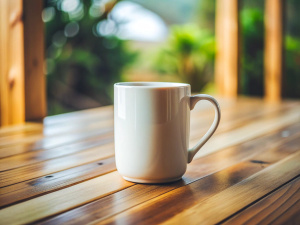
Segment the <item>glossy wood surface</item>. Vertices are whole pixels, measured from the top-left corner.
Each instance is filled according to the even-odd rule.
[[[299,221],[300,209],[299,200],[300,151],[300,101],[285,101],[279,104],[268,104],[260,99],[240,98],[233,100],[216,98],[220,101],[222,113],[221,123],[216,133],[196,156],[192,163],[188,165],[187,171],[182,180],[168,184],[154,185],[135,184],[122,179],[116,170],[114,158],[113,129],[113,110],[111,106],[44,118],[44,123],[34,123],[0,128],[0,224],[24,224],[28,223],[51,224],[156,224],[160,223],[171,224],[214,224],[218,223],[233,224],[287,224]],[[206,131],[213,119],[213,110],[208,103],[200,102],[192,112],[190,145],[192,146]]]

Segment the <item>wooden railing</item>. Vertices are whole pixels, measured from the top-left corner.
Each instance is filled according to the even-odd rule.
[[[0,90],[0,126],[23,123],[26,120],[35,120],[42,119],[46,114],[46,103],[45,78],[43,70],[44,56],[44,25],[41,17],[41,13],[43,8],[43,0],[1,0],[0,3]]]
[[[42,119],[46,114],[46,105],[45,76],[43,71],[44,49],[44,38],[43,23],[40,15],[42,11],[43,1],[39,0],[1,0],[0,5],[0,116],[0,126],[21,123],[27,120],[35,120]],[[238,85],[239,77],[238,73],[239,59],[239,31],[238,0],[217,0],[216,14],[217,56],[216,54],[215,73],[216,81],[219,93],[224,96],[234,98],[238,96]],[[282,0],[266,0],[265,9],[265,57],[264,61],[265,65],[265,99],[271,102],[275,102],[281,100],[282,53]]]
[[[238,13],[239,9],[239,0],[217,0],[216,15],[216,30],[217,50],[215,68],[215,76],[217,85],[217,89],[220,95],[233,98],[238,96],[238,83],[239,77],[238,71],[239,61],[239,20]],[[265,99],[269,102],[276,102],[280,101],[281,97],[282,57],[282,0],[265,0],[265,39],[264,62]]]

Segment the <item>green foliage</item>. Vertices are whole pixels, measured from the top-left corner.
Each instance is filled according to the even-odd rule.
[[[99,1],[85,0],[80,2],[76,9],[71,12],[61,10],[63,1],[59,0],[47,0],[45,6],[45,10],[55,14],[53,18],[46,22],[46,50],[48,102],[48,114],[53,114],[76,110],[89,107],[111,104],[113,100],[113,83],[117,82],[121,80],[121,75],[125,68],[133,62],[137,55],[129,50],[125,41],[120,40],[113,35],[104,35],[99,34],[98,27],[103,21],[107,21],[107,11],[101,11],[103,6],[99,7]],[[85,106],[71,99],[77,96],[82,97]],[[118,29],[116,24],[113,29]],[[92,14],[91,10],[97,13]]]
[[[245,95],[263,96],[264,88],[263,69],[264,67],[263,62],[264,40],[264,28],[263,11],[255,8],[242,10],[240,15],[241,19],[242,48],[241,69],[241,93]],[[283,89],[283,96],[291,98],[299,98],[300,96],[300,39],[288,35],[285,37],[284,48],[284,54]]]
[[[180,77],[181,81],[192,84],[192,91],[201,91],[206,84],[211,80],[213,72],[213,63],[215,51],[215,41],[213,36],[206,30],[200,30],[195,24],[187,24],[189,25],[174,26],[172,27],[170,36],[165,48],[161,49],[155,61],[155,69],[162,74],[173,74]]]
[[[290,36],[286,36],[285,41],[285,75],[283,79],[283,93],[284,97],[295,98],[300,98],[300,40],[299,38],[297,39]]]
[[[241,24],[242,46],[241,71],[241,93],[246,95],[263,96],[263,61],[264,39],[264,31],[263,12],[258,9],[245,9],[240,12]]]

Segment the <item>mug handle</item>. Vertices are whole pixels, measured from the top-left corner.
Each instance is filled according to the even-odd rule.
[[[209,139],[213,134],[217,128],[219,124],[221,116],[220,108],[218,103],[212,96],[204,94],[197,94],[199,95],[190,96],[190,110],[192,110],[196,104],[198,102],[201,100],[206,100],[212,103],[214,107],[215,111],[215,115],[214,120],[210,128],[209,129],[206,133],[194,147],[188,150],[188,163],[190,163],[195,155],[200,149]]]

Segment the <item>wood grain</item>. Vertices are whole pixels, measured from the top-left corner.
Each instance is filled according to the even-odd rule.
[[[124,223],[135,224],[139,223],[148,224],[157,224],[162,222],[175,215],[179,215],[189,208],[193,209],[193,206],[196,210],[204,199],[209,199],[227,189],[232,187],[240,181],[244,182],[250,174],[247,172],[253,171],[246,165],[250,161],[250,165],[255,158],[254,156],[246,161],[226,169],[224,169],[215,175],[207,176],[189,185],[178,188],[172,191],[158,196],[154,198],[152,197],[150,200],[111,217],[106,220],[102,221],[102,217],[98,222],[102,224],[117,223]],[[283,158],[283,155],[277,155],[277,160],[270,162],[261,166],[261,164],[256,164],[258,170],[254,171],[262,170],[262,173],[266,167],[271,167],[273,162],[275,164]],[[234,168],[241,173],[236,177],[232,177],[233,171],[229,170]],[[190,218],[194,211],[184,218],[185,219]],[[178,222],[177,219],[171,220],[171,223]],[[178,221],[179,224],[185,223],[181,221]],[[197,221],[196,224],[200,224],[201,222]],[[216,222],[210,222],[211,225]],[[222,200],[218,203],[222,204]],[[199,216],[199,213],[194,217]],[[295,168],[296,164],[292,167]],[[272,150],[269,154],[272,154]]]
[[[104,119],[113,118],[113,107],[111,106],[104,106],[100,108],[98,108],[88,109],[75,112],[66,113],[58,115],[50,116],[46,117],[44,120],[44,125],[48,127],[49,126],[58,126],[62,124],[66,124],[71,126],[75,125],[76,127],[76,124],[69,124],[71,123],[79,120],[90,121],[94,121],[98,119]]]
[[[46,77],[44,73],[44,53],[45,49],[44,42],[44,23],[41,16],[43,8],[43,1],[27,0],[23,0],[24,32],[24,54],[25,76],[25,117],[26,121],[31,120],[42,120],[46,115],[46,88],[45,81]]]
[[[229,131],[224,134],[220,135],[214,135],[202,148],[195,156],[194,158],[198,158],[205,155],[215,152],[223,148],[228,147],[232,145],[240,143],[245,142],[251,139],[268,133],[269,132],[291,124],[300,122],[300,107],[294,107],[293,110],[287,112],[282,115],[278,115],[273,117],[267,117],[261,120],[256,120],[251,123],[245,125],[245,126]],[[190,147],[196,144],[197,140],[193,139],[190,143]]]
[[[56,140],[63,139],[68,139],[64,142],[60,141],[61,144],[68,142],[70,138],[70,136],[74,136],[73,140],[77,137],[85,136],[83,135],[86,133],[92,133],[96,131],[103,133],[104,129],[112,131],[113,126],[113,122],[114,121],[110,120],[108,121],[102,121],[99,123],[92,123],[88,124],[80,123],[82,128],[74,129],[71,131],[66,132],[57,134],[58,135],[50,135],[44,136],[46,135],[42,132],[36,135],[32,134],[28,137],[29,136],[22,138],[18,138],[18,143],[15,142],[16,138],[15,137],[9,138],[2,138],[2,140],[0,144],[0,148],[2,149],[6,147],[16,146],[27,145],[31,146],[30,150],[32,150],[42,148],[49,148],[49,147],[54,145],[55,144],[50,144],[48,143],[59,142]],[[103,129],[103,132],[99,131],[99,129]]]
[[[58,116],[54,116],[54,124],[52,118],[48,118],[44,119],[51,122],[50,123],[45,123],[44,127],[39,126],[30,126],[24,125],[24,129],[15,130],[15,133],[8,132],[8,130],[4,128],[5,133],[0,128],[0,145],[9,148],[23,148],[19,152],[26,151],[27,148],[29,152],[31,149],[25,146],[31,146],[41,148],[40,143],[46,143],[50,137],[49,143],[56,137],[60,138],[65,135],[75,134],[79,132],[87,132],[94,128],[96,129],[100,129],[106,126],[111,127],[113,126],[112,107],[105,107],[104,114],[101,109],[85,110],[82,112],[70,113],[71,115],[78,114],[78,118],[74,121],[67,119],[68,123],[63,122],[59,119],[55,119]],[[298,104],[292,103],[287,103],[280,105],[265,105],[258,101],[247,100],[248,105],[240,101],[232,102],[227,102],[223,100],[220,102],[222,109],[222,118],[221,125],[225,123],[227,126],[220,126],[217,132],[220,132],[226,130],[231,129],[235,126],[239,126],[248,120],[261,116],[265,116],[267,113],[283,111]],[[197,108],[192,111],[191,129],[197,128],[197,130],[201,129],[204,133],[210,124],[213,117],[213,111],[209,104],[204,102],[205,103],[199,104],[202,107]],[[91,110],[94,114],[98,110],[97,117],[91,115]],[[9,149],[10,155],[13,155],[13,151]],[[90,116],[93,118],[91,120],[87,120]],[[10,134],[8,136],[3,136],[3,134]],[[61,123],[56,123],[55,121],[61,121]],[[259,106],[260,110],[256,110]],[[19,141],[16,143],[16,138]],[[226,129],[219,129],[223,127]],[[1,153],[1,147],[0,148],[0,155]],[[60,116],[59,118],[65,118]]]
[[[28,132],[29,133],[39,131],[39,132],[43,130],[43,126],[41,123],[27,122],[24,124],[12,125],[4,127],[0,127],[0,137],[8,137],[15,134],[24,134]]]
[[[110,143],[105,145],[97,147],[68,156],[61,157],[43,162],[34,164],[11,170],[5,171],[0,174],[0,181],[1,179],[0,187],[4,187],[13,184],[35,178],[51,174],[60,171],[64,170],[85,164],[97,161],[106,158],[114,156],[114,148],[112,143]]]
[[[190,187],[192,190],[198,183],[199,177],[197,177],[197,173],[190,173],[185,176],[182,181],[163,185],[146,185],[138,184],[101,199],[79,208],[73,210],[49,220],[43,222],[42,224],[85,224],[89,221],[94,221],[94,223],[101,223],[105,224],[110,222],[109,217],[114,215],[131,209],[131,208],[149,201],[154,198],[166,194],[184,186]],[[262,167],[249,163],[245,163],[225,169],[210,176],[205,176],[204,172],[202,179],[206,180],[206,184],[210,184],[219,176],[230,173],[233,181],[236,182],[260,170]],[[115,221],[124,224],[143,224],[146,222],[137,219],[138,214],[133,216],[136,218],[132,221],[126,220]],[[164,211],[169,209],[161,207],[158,202],[151,210]],[[140,211],[139,215],[144,216],[142,215],[148,214],[151,209],[149,208],[144,211]],[[215,181],[214,183],[218,188],[225,187],[224,184],[217,184]],[[189,198],[190,201],[194,201],[195,194]],[[151,224],[157,224],[158,221],[152,220]],[[172,209],[176,204],[171,206]],[[78,215],[82,215],[79,218]],[[179,199],[180,195],[178,195]]]
[[[166,223],[171,224],[201,224],[213,224],[222,220],[223,214],[235,212],[236,209],[249,202],[255,201],[256,196],[258,198],[265,195],[263,194],[272,189],[272,184],[276,184],[280,185],[291,179],[298,173],[300,168],[297,168],[297,163],[299,159],[299,152],[295,155],[291,156],[272,165],[248,177],[244,177],[239,181],[241,174],[236,177],[231,177],[235,172],[224,170],[220,171],[216,177],[208,176],[198,181],[187,186],[181,187],[152,199],[128,210],[122,212],[103,221],[102,218],[97,221],[97,224],[105,224],[116,223],[135,224],[139,223],[148,224],[155,224],[160,223],[171,217]],[[269,185],[261,185],[261,179],[267,178],[272,181]],[[257,179],[259,184],[252,185],[254,179]],[[241,169],[248,172],[249,168],[238,167]],[[245,182],[250,182],[251,185],[245,185]],[[273,170],[277,176],[273,177]],[[281,167],[286,168],[283,172]],[[252,195],[248,195],[250,190]],[[280,177],[280,179],[275,179]]]
[[[154,185],[154,188],[147,188],[147,185],[137,185],[87,205],[65,213],[45,222],[50,224],[65,223],[70,223],[83,224],[91,220],[101,221],[108,217],[124,211],[144,202],[152,199],[160,195],[168,193],[177,188],[196,182],[204,182],[203,186],[212,184],[209,182],[229,174],[237,177],[229,179],[235,182],[250,173],[256,172],[274,163],[298,150],[293,147],[300,144],[298,135],[291,140],[280,145],[271,146],[267,149],[263,147],[263,143],[271,144],[276,137],[270,138],[265,137],[264,140],[258,140],[254,141],[244,149],[240,146],[224,150],[207,156],[194,161],[189,165],[186,173],[183,178],[183,181],[175,183],[171,185]],[[145,211],[150,213],[145,216],[153,219],[157,213],[157,205],[161,204],[156,202],[154,207],[151,206],[146,209],[142,209],[135,214],[139,215],[143,215]],[[266,164],[256,163],[257,160],[264,151],[264,158],[269,159],[271,155],[276,155],[270,160]],[[178,195],[175,197],[163,211],[170,208],[178,202]],[[224,180],[220,180],[220,188],[224,188]],[[194,202],[198,199],[193,194]],[[139,223],[142,221],[133,221],[133,223]],[[115,206],[116,200],[118,203],[118,207]],[[160,221],[153,221],[150,223],[156,223]],[[181,205],[183,210],[186,207]],[[81,215],[80,218],[76,215]],[[237,174],[233,173],[235,170]],[[206,179],[203,181],[200,179]],[[199,196],[202,196],[200,192]],[[211,176],[214,178],[209,178]]]
[[[52,192],[80,183],[87,180],[92,179],[116,170],[115,162],[114,157],[112,157],[87,164],[73,168],[35,179],[30,180],[0,189],[0,208],[9,205],[26,200]]]
[[[0,146],[0,158],[8,157],[11,156],[23,153],[27,153],[31,151],[44,150],[48,150],[76,143],[95,138],[98,136],[104,135],[111,134],[114,128],[110,126],[108,127],[98,128],[90,130],[82,130],[72,134],[68,133],[64,135],[52,136],[45,138],[35,142],[31,142],[32,139],[36,139],[36,135],[31,135],[34,137],[30,137],[26,140],[31,143],[23,143],[10,145]]]
[[[215,134],[221,133],[241,127],[250,122],[254,120],[262,119],[267,116],[269,117],[282,114],[295,107],[300,105],[293,103],[282,105],[266,105],[260,104],[254,103],[256,104],[251,104],[247,105],[237,104],[229,108],[222,109],[222,119],[217,130]],[[199,133],[205,133],[213,121],[213,117],[214,113],[213,109],[208,113],[200,112],[196,114],[192,110],[191,121],[191,138],[194,138],[196,134],[199,138]],[[257,110],[258,107],[261,110]],[[195,130],[197,132],[192,132]],[[198,128],[202,128],[201,130]]]
[[[30,198],[35,196],[62,188],[80,182],[82,182],[93,177],[115,170],[115,166],[110,160],[112,159],[108,159],[104,160],[101,160],[102,165],[98,166],[99,161],[73,168],[44,177],[33,179],[26,181],[0,189],[0,207],[9,204]],[[278,131],[264,137],[253,140],[248,143],[226,149],[199,159],[192,163],[188,168],[187,174],[191,173],[195,170],[200,170],[202,175],[209,174],[246,159],[258,153],[262,154],[265,150],[260,146],[268,145],[270,150],[281,146],[286,150],[295,151],[290,145],[286,146],[286,143],[292,142],[296,147],[299,143],[299,136],[298,132],[300,129],[300,124],[297,124],[283,130]],[[283,131],[288,132],[289,136],[284,138],[280,135]]]
[[[221,100],[222,104],[223,120],[219,130],[193,162],[188,165],[187,171],[182,180],[174,183],[158,185],[148,185],[136,184],[124,181],[115,170],[113,141],[112,130],[112,107],[88,110],[83,112],[57,116],[42,125],[34,123],[0,129],[0,154],[15,147],[16,154],[0,159],[0,218],[0,224],[16,224],[32,223],[55,224],[119,223],[134,224],[180,223],[214,223],[235,221],[258,221],[282,224],[298,219],[299,183],[292,184],[299,178],[300,136],[300,103],[291,101],[278,104],[267,104],[257,99],[238,98],[237,100]],[[210,123],[211,105],[203,103],[193,113],[191,132],[191,145],[197,141]],[[13,142],[20,140],[21,146]]]
[[[52,148],[72,142],[79,141],[87,137],[99,134],[102,134],[105,130],[112,131],[113,127],[112,109],[111,105],[110,107],[105,107],[103,114],[102,109],[87,110],[85,117],[82,112],[78,113],[71,113],[79,116],[75,122],[65,123],[64,122],[57,124],[57,121],[61,121],[62,116],[56,118],[57,116],[54,117],[54,122],[46,118],[48,122],[45,125],[43,130],[39,129],[35,131],[24,133],[24,131],[17,132],[7,137],[0,137],[0,157],[6,157],[39,149],[39,150]],[[93,116],[93,120],[85,120],[86,117],[90,116],[90,110],[94,113],[98,111],[97,117]],[[18,142],[16,143],[15,139],[18,139]]]
[[[166,221],[165,224],[180,223],[186,222],[192,224],[209,223],[214,224],[219,222],[245,207],[265,195],[270,193],[276,188],[293,179],[300,174],[300,169],[299,165],[300,157],[300,151],[299,151],[275,164],[245,179],[241,182],[228,188],[221,192],[203,201],[199,202],[192,207]],[[218,217],[215,216],[217,213]]]
[[[61,135],[69,133],[77,132],[83,129],[87,126],[90,127],[94,127],[100,125],[104,122],[111,122],[111,125],[113,125],[113,106],[106,106],[100,108],[84,110],[77,112],[68,113],[64,114],[46,117],[43,125],[35,123],[27,123],[21,126],[13,126],[2,128],[0,128],[0,143],[4,144],[4,140],[9,140],[9,138],[13,141],[15,141],[17,137],[21,142],[23,140],[17,135],[20,135],[26,138],[34,133],[46,136],[50,136]],[[236,100],[236,101],[220,99],[219,101],[223,111],[224,116],[233,112],[234,111],[238,112],[241,111],[245,112],[248,108],[249,109],[256,107],[265,107],[264,104],[256,99],[251,99],[245,98],[246,102],[241,101],[241,99]],[[208,118],[214,116],[208,114],[213,113],[211,105],[206,102],[200,103],[202,104],[197,104],[195,108],[192,112],[192,114],[195,118],[204,116]],[[296,103],[293,102],[291,103],[287,102],[279,107],[288,107]],[[275,109],[276,107],[271,106]],[[192,124],[194,124],[194,120]]]
[[[216,0],[216,35],[217,47],[215,67],[215,73],[217,88],[218,92],[223,96],[236,98],[238,94],[238,55],[239,51],[238,49],[239,45],[238,12],[238,8],[239,0]]]
[[[22,10],[23,12],[22,0],[2,0],[0,3],[0,31],[1,29],[0,38],[0,89],[0,126],[5,126],[13,124],[19,124],[25,122],[25,111],[24,88],[24,54],[23,31]]]
[[[113,133],[111,132],[106,134],[95,136],[97,137],[88,138],[82,141],[64,145],[59,147],[49,149],[32,151],[22,154],[18,154],[13,156],[0,159],[0,171],[10,170],[13,169],[32,164],[60,157],[73,154],[82,151],[95,147],[114,142],[113,141]]]
[[[0,211],[0,224],[23,224],[32,222],[41,218],[61,212],[72,208],[78,205],[86,203],[105,196],[113,193],[121,189],[135,185],[132,183],[128,182],[121,178],[117,172],[112,172],[114,173],[107,174],[67,188],[33,199],[21,203],[16,205],[5,208]]]
[[[277,158],[273,159],[275,162],[278,157],[275,150],[278,148],[281,149],[280,156],[281,158],[284,154],[282,148],[288,154],[295,151],[292,147],[300,144],[300,141],[298,132],[300,128],[300,124],[285,129],[285,132],[289,132],[289,137],[283,138],[281,136],[282,130],[262,138],[251,141],[249,143],[226,149],[199,159],[193,162],[188,168],[185,178],[187,183],[187,176],[192,176],[196,173],[198,177],[207,175],[215,172],[244,160],[248,159],[256,154],[260,152],[260,155],[254,157],[257,159],[261,156],[266,157],[263,153],[267,149],[262,148],[263,144],[267,144]],[[115,166],[110,159],[101,160],[102,165],[98,165],[99,161],[52,174],[48,176],[30,180],[13,185],[0,189],[0,207],[9,204],[30,198],[45,193],[52,191],[80,182],[82,182],[93,177],[115,170]],[[199,172],[195,173],[194,170]]]
[[[232,145],[238,144],[244,141],[252,139],[260,135],[262,135],[274,129],[278,129],[282,127],[292,123],[298,119],[300,111],[296,106],[292,111],[282,116],[264,120],[252,123],[246,126],[227,133],[222,135],[215,135],[203,148],[195,157],[196,158],[215,152],[225,147],[228,147]],[[44,168],[43,163],[39,163],[3,172],[0,176],[3,180],[0,185],[3,187],[9,185],[14,184],[15,180],[23,181],[48,174],[80,165],[91,162],[94,158],[98,150],[95,147],[94,149],[87,151],[77,153],[73,155],[63,157],[56,159],[46,161],[46,169],[42,169]],[[110,145],[110,147],[104,147],[107,152],[104,157],[111,157],[114,152],[113,145]],[[253,132],[257,127],[262,127],[259,131]],[[22,178],[17,175],[23,174]],[[192,141],[191,144],[193,144],[197,141]],[[100,157],[96,156],[96,161]]]
[[[265,99],[270,102],[277,102],[281,100],[282,84],[282,67],[283,43],[282,39],[283,35],[283,16],[282,12],[283,8],[283,0],[266,0],[265,7],[265,42],[264,65],[264,73],[265,81],[264,79],[265,87]]]
[[[82,130],[75,132],[91,132],[92,137],[85,138],[86,136],[81,137],[77,135],[74,137],[74,141],[69,144],[70,140],[69,139],[73,136],[69,133],[64,136],[60,135],[56,136],[44,137],[43,141],[35,142],[34,147],[30,145],[24,145],[0,147],[0,158],[11,156],[18,154],[17,156],[7,158],[0,160],[0,171],[14,168],[42,161],[56,157],[74,153],[79,151],[81,149],[87,149],[96,139],[97,141],[105,137],[113,139],[112,133],[110,133],[108,128],[107,134],[104,132],[102,135],[102,131],[105,131],[105,127],[112,127],[113,122],[102,123],[104,122],[94,123],[91,127],[88,123]],[[235,110],[232,116],[227,109],[222,117],[224,122],[221,123],[216,134],[222,133],[245,125],[246,122],[249,122],[254,119],[263,119],[267,114],[272,116],[273,114],[277,115],[285,112],[292,107],[298,106],[295,104],[288,104],[284,107],[280,108],[276,107],[262,107],[259,112],[250,104],[251,108],[243,107],[248,111],[242,110],[236,110],[241,113],[235,113]],[[203,120],[207,121],[206,117],[196,115],[195,120],[193,117],[193,123],[191,135],[191,139],[198,140],[202,133],[205,133],[210,125],[210,121],[208,119],[208,123],[202,123]],[[57,145],[57,139],[61,140],[67,144],[57,147],[52,148],[53,144]],[[90,129],[96,130],[98,136],[94,137]],[[15,141],[16,138],[21,139],[15,136],[11,141]],[[41,147],[48,145],[48,148],[44,149]],[[86,146],[84,148],[84,142],[86,142]],[[30,135],[35,138],[36,135]],[[98,144],[102,144],[100,140]],[[50,147],[47,143],[51,143]],[[75,147],[80,145],[80,148]],[[23,137],[27,139],[29,137]],[[84,140],[80,139],[84,138]]]
[[[252,205],[236,215],[232,218],[228,219],[224,224],[297,224],[300,220],[300,188],[300,177],[297,178],[288,183],[277,190],[256,203]]]

